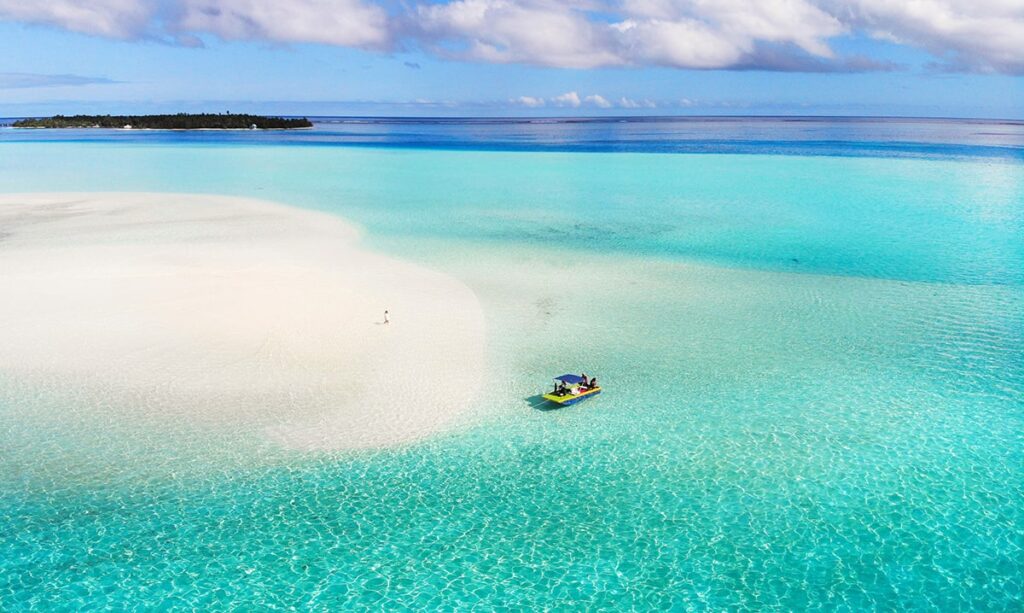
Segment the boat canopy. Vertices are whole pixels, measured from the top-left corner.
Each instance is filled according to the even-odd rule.
[[[560,381],[567,384],[572,385],[578,384],[587,382],[581,376],[573,374],[565,374],[554,378],[556,381]]]

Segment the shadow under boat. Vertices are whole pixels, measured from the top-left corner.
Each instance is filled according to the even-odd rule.
[[[554,404],[547,401],[541,393],[524,398],[524,401],[527,402],[532,409],[542,411],[550,411],[562,408],[560,405]]]

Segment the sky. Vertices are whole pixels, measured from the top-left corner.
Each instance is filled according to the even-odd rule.
[[[0,0],[0,117],[85,113],[127,113],[220,111],[312,115],[486,116],[713,115],[854,115],[1024,118],[1024,0]]]

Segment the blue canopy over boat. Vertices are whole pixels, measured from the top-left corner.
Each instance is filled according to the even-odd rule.
[[[565,374],[554,378],[556,381],[560,381],[570,385],[582,383],[587,382],[581,376],[573,374]]]

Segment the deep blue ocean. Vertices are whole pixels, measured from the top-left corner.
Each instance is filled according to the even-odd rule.
[[[711,153],[954,158],[991,158],[1024,159],[1024,120],[973,120],[886,118],[800,117],[722,117],[618,117],[596,118],[422,118],[310,117],[315,125],[313,129],[290,131],[235,131],[219,133],[173,131],[142,135],[146,142],[345,146],[504,151]],[[121,130],[73,130],[32,132],[0,130],[0,141],[55,141],[125,143],[139,140],[139,133]],[[11,123],[14,118],[0,118],[0,124]]]

